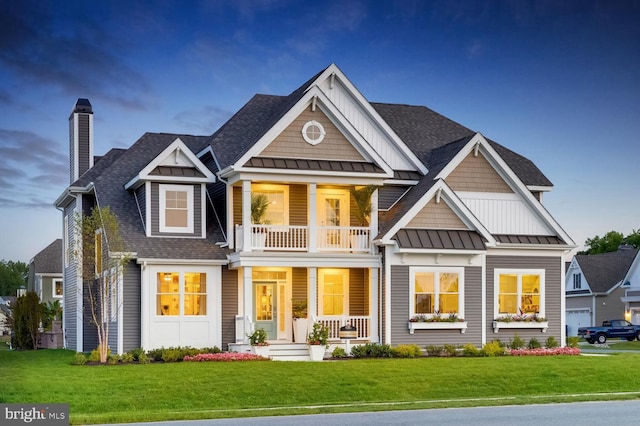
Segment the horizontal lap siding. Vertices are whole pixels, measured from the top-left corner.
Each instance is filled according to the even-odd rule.
[[[306,268],[292,268],[292,299],[298,301],[298,300],[307,301],[308,299],[308,274]]]
[[[556,257],[511,256],[487,256],[486,264],[487,300],[487,315],[490,317],[487,322],[487,342],[497,338],[506,344],[515,334],[527,341],[534,336],[542,345],[549,336],[554,336],[559,343],[561,330],[561,301],[564,296],[564,289],[561,285],[561,259]],[[549,327],[544,334],[538,329],[501,329],[498,333],[494,333],[492,326],[494,307],[494,269],[545,269],[545,317],[549,323]]]
[[[416,343],[421,346],[430,345],[454,344],[461,345],[466,343],[481,344],[482,325],[482,267],[466,267],[464,277],[465,319],[469,326],[464,334],[458,330],[416,330],[412,336],[409,332],[408,327],[410,297],[409,292],[409,266],[391,266],[391,285],[392,289],[391,302],[391,341],[392,345]]]
[[[63,285],[64,289],[63,295],[64,307],[64,331],[66,339],[66,347],[72,350],[76,350],[78,341],[77,330],[77,314],[78,302],[77,279],[78,281],[77,271],[70,254],[66,253],[69,257],[68,266],[63,263],[64,273]],[[64,237],[68,243],[67,248],[71,249],[75,243],[73,237],[75,202],[65,208],[64,215],[67,221],[67,233]]]
[[[238,270],[229,270],[227,266],[222,266],[222,280],[221,287],[222,299],[221,304],[222,308],[222,322],[221,326],[222,338],[222,349],[225,350],[228,348],[227,344],[235,342],[235,318],[238,313]]]
[[[139,265],[131,261],[124,266],[123,287],[123,351],[127,351],[141,347],[141,270]]]
[[[349,276],[349,315],[359,316],[368,315],[368,283],[366,278],[367,274],[365,269],[350,269]]]

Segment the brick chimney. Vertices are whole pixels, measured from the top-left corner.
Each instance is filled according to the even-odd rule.
[[[79,98],[76,103],[69,118],[70,143],[70,183],[74,182],[85,172],[93,166],[93,116],[92,107],[88,99]]]

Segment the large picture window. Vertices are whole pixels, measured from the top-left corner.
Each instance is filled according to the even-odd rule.
[[[289,201],[289,187],[284,185],[264,184],[253,184],[251,190],[253,194],[258,194],[265,195],[269,201],[269,206],[266,211],[265,216],[265,223],[272,225],[288,225],[289,223],[288,207]]]
[[[544,280],[545,282],[544,270],[507,270],[495,269],[495,317],[507,315],[536,315],[544,316]]]
[[[440,315],[455,315],[460,318],[464,318],[464,270],[461,268],[411,268],[410,275],[410,316],[421,315],[431,316]]]
[[[162,316],[189,316],[206,315],[207,296],[206,285],[206,273],[198,272],[157,272],[157,303],[156,314]]]
[[[194,190],[193,186],[185,185],[159,185],[159,198],[160,232],[193,233],[194,199]]]

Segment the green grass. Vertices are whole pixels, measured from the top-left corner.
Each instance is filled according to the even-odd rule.
[[[640,397],[640,369],[634,368],[640,361],[640,354],[623,354],[604,357],[568,356],[558,357],[443,358],[354,360],[316,363],[304,362],[185,363],[103,366],[71,366],[73,353],[68,351],[41,350],[18,352],[0,351],[0,403],[70,403],[71,424],[106,423],[298,414],[489,405],[515,404],[604,399],[630,399]]]
[[[0,335],[0,351],[7,350],[9,349],[9,347],[8,343],[10,339],[10,336],[6,335]]]
[[[586,349],[589,348],[607,350],[611,350],[615,351],[620,350],[640,350],[640,341],[631,341],[616,339],[611,339],[606,342],[605,346],[609,347],[604,347],[601,345],[597,345],[587,344],[582,347]]]

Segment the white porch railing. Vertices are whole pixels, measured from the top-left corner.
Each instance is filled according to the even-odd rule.
[[[370,322],[371,320],[369,316],[320,316],[315,318],[316,322],[320,323],[329,328],[329,340],[339,340],[339,336],[340,328],[348,324],[356,328],[357,336],[356,340],[370,340]]]
[[[330,252],[358,252],[365,253],[370,251],[370,231],[368,227],[306,226],[262,225],[251,225],[251,236],[250,241],[252,250],[276,251],[307,251]],[[244,251],[244,226],[236,226],[235,238],[237,251]],[[309,247],[309,232],[317,232],[317,247]]]

